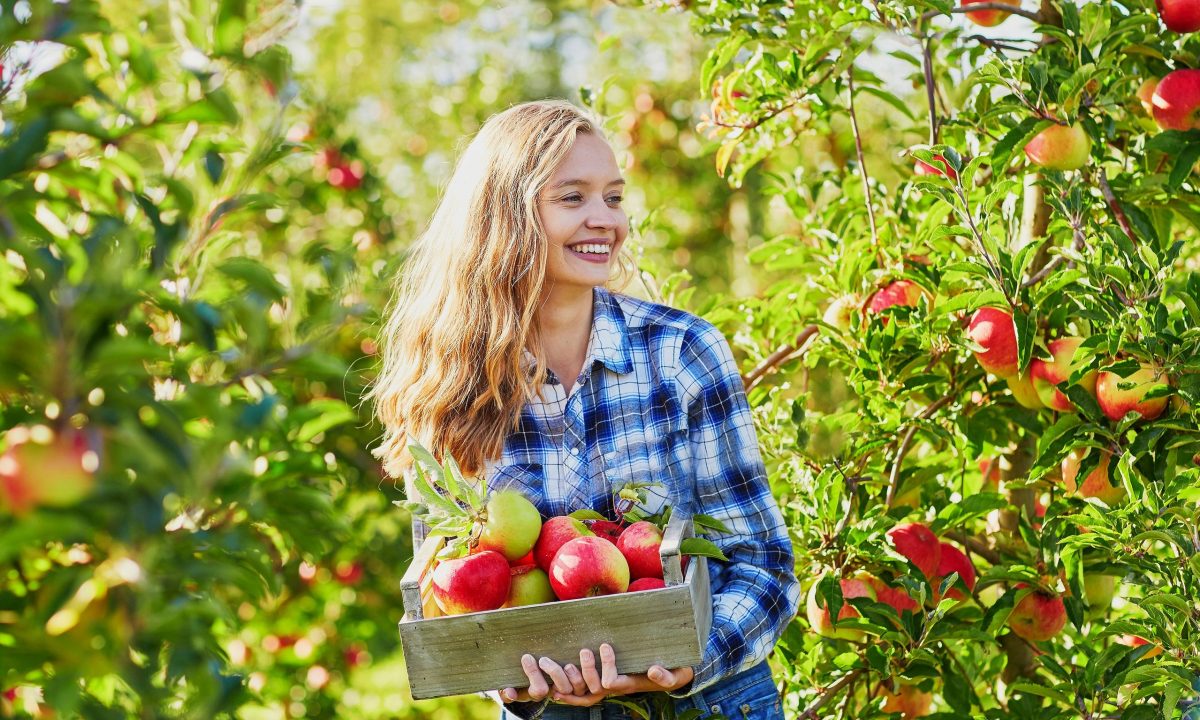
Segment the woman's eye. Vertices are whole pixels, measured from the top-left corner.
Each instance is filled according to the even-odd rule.
[[[572,195],[565,196],[562,200],[569,202],[577,202],[582,200],[582,196],[578,194],[570,194]]]
[[[620,204],[623,200],[623,196],[612,196],[608,198],[608,202],[614,204]]]

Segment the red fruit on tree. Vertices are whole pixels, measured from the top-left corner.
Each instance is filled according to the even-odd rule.
[[[334,572],[334,578],[340,583],[344,585],[354,585],[361,581],[363,574],[363,568],[362,564],[356,561],[341,561],[336,566]]]
[[[973,314],[968,327],[968,337],[983,350],[975,352],[975,357],[984,369],[1002,378],[1008,378],[1018,374],[1018,350],[1015,323],[1012,315],[1004,310],[992,307],[982,307]]]
[[[1042,402],[1046,407],[1063,412],[1074,411],[1075,407],[1056,385],[1068,380],[1078,365],[1073,359],[1075,352],[1083,342],[1083,338],[1075,337],[1065,337],[1049,341],[1048,346],[1052,356],[1051,360],[1036,358],[1031,362],[1030,371],[1034,388]],[[1078,384],[1090,393],[1095,394],[1096,382],[1096,371],[1090,371],[1081,378]]]
[[[625,557],[628,563],[631,577],[635,579],[663,577],[663,571],[660,554],[660,548],[663,536],[658,527],[649,521],[638,521],[627,527],[618,538],[617,547]]]
[[[977,580],[976,570],[968,556],[956,546],[945,542],[940,542],[940,559],[934,584],[935,602],[941,599],[937,595],[942,579],[956,572],[969,591],[973,591]],[[945,597],[960,600],[967,600],[967,596],[959,587],[952,587],[947,590]]]
[[[1091,139],[1080,124],[1078,123],[1069,126],[1054,124],[1041,131],[1027,143],[1024,149],[1025,154],[1030,163],[1042,168],[1064,171],[1076,170],[1087,164],[1091,149]]]
[[[881,709],[886,713],[901,713],[903,720],[908,720],[929,715],[932,702],[932,694],[921,690],[915,685],[902,685],[893,692],[880,684],[877,695],[886,699]]]
[[[863,636],[863,631],[851,628],[835,628],[829,610],[819,596],[820,578],[811,587],[807,600],[806,614],[810,625],[817,634],[823,637],[853,640],[860,640]],[[869,577],[842,578],[839,582],[843,599],[864,598],[876,599],[876,594]],[[860,613],[847,602],[843,605],[838,614],[837,621],[860,617]]]
[[[1131,647],[1139,647],[1152,644],[1151,641],[1139,636],[1128,634],[1124,634],[1115,638],[1117,643]],[[1163,653],[1163,646],[1155,644],[1155,647],[1143,655],[1141,659],[1147,659],[1155,657]]]
[[[1096,381],[1096,396],[1101,409],[1110,420],[1117,421],[1123,418],[1130,412],[1137,412],[1144,420],[1153,420],[1162,414],[1168,403],[1168,396],[1162,396],[1146,400],[1145,396],[1154,388],[1166,384],[1166,377],[1162,370],[1148,364],[1143,364],[1140,368],[1128,376],[1123,378],[1113,372],[1105,371],[1100,372]]]
[[[1149,77],[1142,82],[1135,94],[1140,104],[1147,116],[1153,118],[1153,97],[1159,81],[1158,77]]]
[[[919,305],[920,299],[927,294],[922,287],[911,281],[907,280],[897,280],[878,290],[870,296],[864,312],[871,314],[878,314],[893,306],[906,306],[915,307]],[[882,321],[885,326],[889,320],[885,316]]]
[[[1111,480],[1110,470],[1111,452],[1102,451],[1097,465],[1081,483],[1077,485],[1077,476],[1083,460],[1088,452],[1088,448],[1076,448],[1061,462],[1061,472],[1064,485],[1067,493],[1076,493],[1085,498],[1093,497],[1101,500],[1109,506],[1115,506],[1125,498],[1126,492],[1123,485],[1114,485]]]
[[[997,25],[1004,21],[1011,13],[1000,10],[990,10],[967,11],[966,16],[970,21],[978,25],[986,27],[992,27]],[[961,6],[966,7],[978,3],[993,0],[962,0]],[[1021,0],[997,0],[1006,4],[1019,7]]]
[[[1008,618],[1008,624],[1014,633],[1031,642],[1039,642],[1051,639],[1059,634],[1066,625],[1067,619],[1065,606],[1061,597],[1039,590],[1035,590],[1018,601]],[[1024,584],[1017,584],[1017,589],[1029,587]]]
[[[433,593],[435,601],[444,614],[453,615],[498,609],[507,601],[510,587],[510,568],[506,559],[499,552],[487,550],[456,559],[442,560],[433,570]]]
[[[8,449],[0,458],[0,508],[5,506],[14,514],[24,514],[36,506],[68,506],[80,501],[90,493],[99,463],[98,454],[90,449],[85,432],[71,429],[56,435],[43,425],[33,428],[18,427],[9,431],[6,437]]]
[[[1156,7],[1159,15],[1163,22],[1169,30],[1179,33],[1189,33],[1200,29],[1200,0],[1156,0]]]
[[[535,564],[543,569],[548,569],[555,554],[565,543],[576,538],[595,535],[581,520],[566,516],[554,516],[543,523],[540,534],[532,552]]]
[[[589,536],[570,540],[560,548],[551,563],[549,571],[550,581],[555,594],[560,600],[566,600],[625,592],[629,584],[629,568],[627,562],[615,544],[597,536]]]
[[[928,578],[936,577],[941,558],[941,549],[939,540],[928,527],[920,523],[902,523],[889,530],[887,535],[897,552],[911,561]]]
[[[953,180],[957,179],[957,173],[949,164],[943,155],[939,154],[934,154],[933,159],[941,162],[945,168],[944,172],[940,166],[930,164],[917,159],[914,169],[915,174],[921,176],[943,176]]]
[[[901,588],[890,587],[882,580],[878,578],[870,578],[868,582],[875,593],[875,598],[880,602],[889,605],[895,610],[897,615],[901,617],[905,610],[916,613],[919,607],[915,600],[905,591]]]
[[[1200,69],[1182,69],[1171,72],[1162,78],[1155,89],[1152,98],[1153,117],[1161,128],[1185,131],[1195,128],[1200,128],[1200,75]]]

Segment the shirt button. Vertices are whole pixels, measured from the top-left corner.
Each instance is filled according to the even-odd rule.
[[[715,714],[720,713],[720,706],[716,704],[715,704],[710,707],[711,712]]]
[[[570,451],[572,455],[578,456],[579,455],[579,451],[578,447],[572,447]]]

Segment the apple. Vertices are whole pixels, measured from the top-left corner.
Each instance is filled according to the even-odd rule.
[[[1128,634],[1124,634],[1116,637],[1117,643],[1131,647],[1138,647],[1151,644],[1151,641],[1139,636]],[[1142,656],[1142,659],[1147,659],[1155,657],[1163,653],[1163,646],[1155,644],[1155,647]]]
[[[638,521],[627,527],[618,538],[617,547],[625,557],[629,565],[630,575],[632,579],[663,577],[663,571],[660,554],[660,547],[663,537],[659,528],[649,521]]]
[[[1079,122],[1069,126],[1055,124],[1043,130],[1027,143],[1024,149],[1027,159],[1033,164],[1041,168],[1064,171],[1076,170],[1086,165],[1090,156],[1091,140]]]
[[[561,547],[552,560],[549,570],[550,582],[556,597],[565,600],[626,592],[631,577],[628,564],[616,545],[599,536],[587,536],[570,540]]]
[[[1061,466],[1063,483],[1068,493],[1077,493],[1082,497],[1099,499],[1111,507],[1121,503],[1127,494],[1123,485],[1114,485],[1111,480],[1110,472],[1111,452],[1102,451],[1098,464],[1077,487],[1077,476],[1083,459],[1089,451],[1085,448],[1076,448],[1062,461]]]
[[[868,582],[875,593],[875,599],[892,607],[898,616],[902,616],[904,611],[918,613],[919,607],[915,600],[903,589],[889,586],[879,578],[871,577]]]
[[[1143,81],[1136,92],[1136,96],[1143,109],[1147,116],[1153,118],[1153,96],[1157,87],[1160,79],[1152,76]]]
[[[539,604],[552,602],[556,599],[547,574],[544,570],[534,565],[517,566],[510,569],[510,587],[507,599],[502,607],[514,607]]]
[[[975,24],[986,27],[992,27],[997,25],[1004,21],[1010,14],[1010,13],[999,10],[979,10],[966,13],[967,18]],[[993,1],[997,1],[1017,7],[1020,5],[1020,0],[962,0],[961,6],[966,7],[980,2]]]
[[[944,172],[939,166],[930,164],[917,159],[914,169],[915,174],[921,176],[942,176],[947,177],[952,180],[956,180],[958,176],[956,172],[941,154],[934,154],[933,159],[941,162],[945,167]]]
[[[956,572],[968,591],[973,591],[976,583],[977,576],[973,564],[967,555],[957,547],[945,542],[940,542],[940,560],[937,570],[937,576],[934,581],[934,601],[938,602],[941,598],[937,596],[937,592],[944,577]],[[957,584],[947,590],[945,597],[960,600],[968,599],[968,595],[959,588]]]
[[[993,492],[998,492],[1001,478],[1001,462],[999,458],[981,458],[977,464],[983,477],[983,481],[981,489]]]
[[[549,518],[542,526],[540,533],[533,550],[534,562],[537,566],[543,569],[548,569],[553,558],[562,545],[571,540],[580,537],[591,536],[595,534],[581,521],[569,516],[557,516]]]
[[[822,317],[823,322],[845,332],[849,331],[853,325],[853,320],[858,313],[861,303],[860,298],[855,295],[847,295],[835,299],[826,309]]]
[[[1007,378],[1006,382],[1014,398],[1020,406],[1030,409],[1041,409],[1045,407],[1033,383],[1032,375],[1028,372],[1023,374],[1018,374]]]
[[[908,280],[897,280],[878,290],[872,294],[868,300],[865,311],[870,314],[878,314],[893,306],[918,306],[921,298],[928,295],[920,285]],[[883,323],[887,325],[887,318],[883,318]]]
[[[1152,95],[1153,115],[1155,120],[1161,128],[1185,131],[1194,128],[1200,128],[1200,116],[1197,112],[1200,107],[1200,69],[1180,69],[1169,73],[1160,80]]]
[[[1084,578],[1084,594],[1088,608],[1088,616],[1092,619],[1103,617],[1112,604],[1116,589],[1116,577],[1111,575],[1097,574],[1087,574]]]
[[[91,492],[99,462],[98,454],[90,448],[86,434],[73,428],[58,434],[44,426],[14,428],[5,435],[9,447],[0,458],[0,507],[7,506],[13,514],[22,515],[37,506],[63,507],[77,503]]]
[[[516,567],[528,565],[537,564],[534,552],[532,549],[530,552],[518,559],[510,562],[510,567]],[[544,531],[544,524],[543,526],[543,533]]]
[[[1016,604],[1008,618],[1008,623],[1013,632],[1022,638],[1031,642],[1039,642],[1048,640],[1059,634],[1065,626],[1067,620],[1065,606],[1061,597],[1036,589],[1024,597]],[[1022,583],[1017,585],[1017,590],[1029,587]]]
[[[1037,357],[1031,362],[1030,370],[1033,386],[1042,402],[1046,407],[1063,412],[1074,411],[1074,406],[1066,396],[1055,386],[1067,380],[1078,366],[1073,360],[1074,353],[1084,340],[1078,337],[1066,337],[1052,340],[1047,345],[1053,359],[1048,361]],[[1096,371],[1090,371],[1081,378],[1079,385],[1091,393],[1095,394],[1096,380]]]
[[[808,621],[815,632],[822,637],[852,640],[860,640],[863,636],[863,631],[849,628],[835,628],[828,609],[818,596],[819,577],[808,593],[806,613]],[[875,600],[876,595],[869,578],[865,577],[842,578],[839,582],[844,600],[863,597]],[[860,617],[860,613],[847,602],[842,607],[838,614],[837,621]]]
[[[985,370],[1002,378],[1008,378],[1018,374],[1018,350],[1015,325],[1013,317],[1007,310],[991,307],[981,307],[973,314],[968,327],[968,337],[983,351],[976,351],[975,356],[979,363]]]
[[[604,519],[597,520],[585,521],[586,526],[597,536],[603,538],[615,545],[624,528],[619,523]]]
[[[662,578],[645,577],[632,581],[629,585],[627,592],[635,592],[639,591],[665,588],[665,582]]]
[[[481,516],[483,526],[476,543],[476,549],[497,551],[509,561],[515,561],[532,550],[538,539],[542,525],[540,515],[536,507],[518,491],[503,488],[491,494]]]
[[[937,538],[927,526],[916,522],[897,525],[886,533],[898,553],[910,560],[928,578],[935,578],[941,559],[941,548]]]
[[[462,557],[440,561],[434,569],[432,579],[434,599],[440,610],[447,615],[454,615],[498,609],[508,600],[511,581],[509,562],[498,552],[486,550]]]
[[[1156,6],[1160,17],[1168,29],[1177,33],[1189,33],[1200,29],[1200,0],[1156,0]]]
[[[878,697],[886,698],[881,710],[885,713],[901,713],[903,720],[908,720],[929,715],[932,702],[932,694],[921,690],[917,685],[900,685],[894,692],[881,684],[877,692]]]
[[[361,581],[364,573],[362,563],[355,561],[341,561],[335,566],[334,573],[334,577],[336,581],[344,585],[354,585]]]
[[[1166,384],[1166,377],[1162,370],[1143,362],[1140,368],[1123,379],[1114,372],[1104,371],[1100,372],[1096,381],[1096,396],[1101,409],[1110,420],[1119,421],[1129,412],[1137,412],[1144,420],[1153,420],[1163,413],[1168,403],[1169,396],[1162,396],[1147,400],[1144,398],[1150,390],[1160,385]]]

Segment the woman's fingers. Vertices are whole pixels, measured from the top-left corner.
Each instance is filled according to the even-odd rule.
[[[589,689],[583,678],[579,669],[575,665],[567,663],[563,669],[575,695],[585,695],[589,693]]]
[[[580,661],[582,672],[582,676],[590,693],[598,693],[603,692],[604,688],[601,682],[601,678],[596,666],[595,657],[591,650],[586,648],[580,651]]]
[[[564,669],[548,657],[542,657],[538,662],[538,667],[550,677],[556,691],[563,694],[568,694],[573,692],[573,688],[564,671]]]
[[[661,687],[668,688],[672,688],[676,681],[676,677],[674,673],[659,665],[652,665],[647,672],[647,675],[650,680]]]
[[[600,646],[601,670],[601,684],[604,689],[615,689],[619,676],[616,669],[615,660],[615,653],[611,645],[605,643]]]
[[[539,668],[537,660],[530,654],[524,654],[521,659],[522,667],[529,681],[528,694],[531,699],[536,700],[542,700],[549,692],[549,688],[545,678]]]

